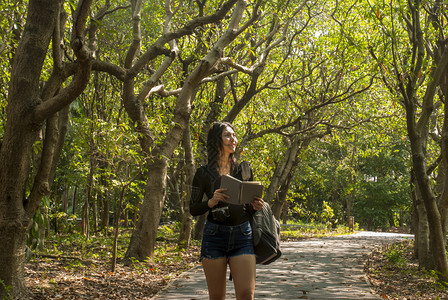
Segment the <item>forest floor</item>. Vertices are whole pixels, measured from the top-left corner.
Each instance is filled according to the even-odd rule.
[[[429,299],[448,300],[448,289],[437,282],[435,274],[419,268],[418,263],[413,254],[413,241],[406,241],[406,242],[394,244],[379,248],[371,253],[364,266],[365,272],[376,293],[383,299],[422,300]]]
[[[184,271],[188,270],[197,264],[198,247],[190,247],[166,261],[155,263],[137,263],[127,266],[118,262],[115,272],[111,272],[111,262],[107,260],[93,260],[85,261],[76,259],[58,258],[38,258],[26,265],[25,274],[28,288],[32,295],[29,299],[95,299],[99,300],[108,299],[149,299]]]
[[[25,275],[28,288],[31,294],[29,299],[149,299],[166,286],[183,272],[198,265],[199,247],[193,246],[186,249],[179,249],[173,240],[167,240],[159,241],[157,253],[153,261],[142,262],[133,262],[127,266],[118,261],[115,272],[111,272],[111,260],[104,255],[94,255],[101,252],[109,253],[105,244],[97,241],[89,244],[68,240],[61,246],[61,241],[54,241],[53,247],[58,247],[58,255],[41,254],[34,257],[26,264]],[[448,292],[440,287],[431,274],[419,269],[416,261],[412,259],[412,246],[408,244],[399,244],[376,250],[369,257],[365,263],[364,268],[373,288],[380,298],[387,299],[448,299]],[[299,237],[288,237],[287,241],[301,240],[312,237],[312,233],[308,236],[303,234]],[[87,251],[90,255],[88,259],[81,259]]]

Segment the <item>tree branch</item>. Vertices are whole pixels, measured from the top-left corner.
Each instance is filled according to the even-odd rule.
[[[85,43],[85,27],[92,0],[81,0],[79,3],[74,15],[74,24],[72,32],[71,45],[77,58],[77,72],[68,87],[63,90],[59,94],[37,106],[33,113],[33,122],[39,124],[52,115],[76,99],[84,90],[90,78],[91,66],[90,51]]]

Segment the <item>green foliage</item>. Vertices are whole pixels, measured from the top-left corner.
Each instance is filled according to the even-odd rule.
[[[321,218],[322,222],[327,222],[332,218],[334,217],[334,213],[332,208],[330,207],[326,201],[323,201],[323,205],[322,209]]]
[[[43,245],[45,234],[49,225],[48,215],[42,212],[49,208],[49,203],[50,199],[48,197],[44,197],[42,204],[42,208],[37,211],[33,219],[33,223],[28,233],[27,239],[26,254],[27,260],[30,260],[34,251],[37,249],[41,250],[43,249]]]
[[[0,286],[5,292],[5,296],[1,299],[6,300],[12,299],[11,296],[12,286],[6,286],[3,280],[1,278],[0,281]]]
[[[349,227],[339,225],[335,228],[330,228],[327,224],[323,223],[307,223],[300,221],[294,222],[288,222],[288,224],[281,224],[281,241],[290,241],[303,239],[313,237],[325,237],[351,233],[348,228]]]
[[[404,258],[404,253],[405,249],[402,244],[392,244],[391,247],[386,250],[384,254],[387,258],[389,263],[395,265],[399,267],[404,267],[406,263],[405,256]]]
[[[312,219],[321,214],[324,201],[333,209],[336,219],[344,221],[352,202],[351,213],[359,223],[372,228],[379,226],[387,228],[396,223],[402,225],[409,222],[408,216],[411,203],[411,199],[409,191],[409,155],[405,138],[401,138],[399,129],[386,134],[376,135],[375,130],[382,127],[380,123],[374,126],[373,124],[358,128],[351,134],[335,135],[315,144],[304,154],[300,167],[300,172],[296,178],[297,182],[293,187],[296,193],[290,200],[292,206],[297,213],[292,213],[291,217]]]

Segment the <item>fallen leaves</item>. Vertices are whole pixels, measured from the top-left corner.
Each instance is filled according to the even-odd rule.
[[[182,255],[181,259],[166,259],[159,263],[152,262],[150,266],[138,266],[138,268],[117,263],[117,268],[115,273],[110,272],[110,263],[108,259],[98,259],[85,264],[80,262],[73,266],[73,261],[61,259],[55,260],[37,258],[25,265],[26,281],[32,299],[95,299],[99,300],[106,299],[149,299],[184,271],[196,265],[198,258],[198,247],[192,247],[180,253],[166,253],[166,255]]]
[[[442,289],[433,278],[427,275],[424,271],[419,269],[418,262],[412,256],[412,246],[405,253],[406,264],[400,265],[391,264],[384,253],[384,249],[380,248],[372,252],[370,256],[365,264],[364,269],[376,293],[383,299],[419,300],[428,299],[448,299],[448,291]]]

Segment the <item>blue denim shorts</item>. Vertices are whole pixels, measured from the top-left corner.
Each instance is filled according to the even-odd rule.
[[[249,222],[248,221],[242,224],[234,226],[228,226],[220,225],[207,221],[204,228],[203,235],[200,260],[204,258],[209,259],[215,259],[225,257],[229,258],[234,256],[245,255],[254,255],[254,250],[252,238],[252,230]]]

